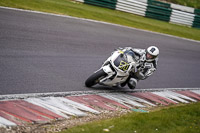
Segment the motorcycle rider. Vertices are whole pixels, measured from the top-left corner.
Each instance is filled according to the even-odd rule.
[[[155,46],[151,46],[146,49],[138,49],[130,47],[125,47],[124,50],[129,50],[133,51],[135,55],[135,59],[138,61],[137,72],[133,73],[130,73],[130,75],[126,82],[122,83],[121,86],[123,87],[127,84],[130,89],[134,89],[136,86],[139,80],[143,80],[146,79],[154,73],[152,72],[155,72],[157,68],[158,57],[159,53],[159,49]]]

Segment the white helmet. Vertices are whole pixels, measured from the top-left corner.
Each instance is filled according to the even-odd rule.
[[[155,60],[156,58],[159,54],[159,49],[155,46],[151,46],[147,48],[146,53],[146,60],[150,62]]]

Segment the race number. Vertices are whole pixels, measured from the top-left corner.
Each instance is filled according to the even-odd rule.
[[[123,71],[127,71],[130,65],[126,62],[125,61],[121,61],[119,66],[117,67]]]

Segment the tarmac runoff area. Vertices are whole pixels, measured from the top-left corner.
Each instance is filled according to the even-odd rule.
[[[51,124],[61,120],[69,121],[67,122],[73,121],[77,118],[88,119],[82,122],[83,123],[92,120],[88,117],[95,116],[95,117],[103,115],[119,116],[120,114],[124,114],[131,111],[147,112],[156,107],[163,106],[167,106],[173,104],[178,104],[182,103],[187,104],[200,101],[200,88],[165,88],[161,89],[140,89],[132,91],[125,91],[127,92],[119,91],[80,91],[70,92],[62,93],[64,92],[50,93],[27,94],[9,95],[0,95],[0,131],[13,132],[17,131],[17,127],[26,127],[27,125],[32,126],[39,124]],[[62,129],[58,130],[59,131],[67,127],[67,125],[63,125]],[[28,130],[32,130],[31,128]]]

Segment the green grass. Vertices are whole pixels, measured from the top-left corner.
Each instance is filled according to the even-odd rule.
[[[182,5],[191,7],[200,9],[200,0],[167,0],[165,1],[172,2],[173,3]]]
[[[193,103],[195,104],[191,104],[182,106],[164,107],[164,109],[155,110],[155,111],[148,113],[137,113],[133,112],[121,117],[112,119],[93,122],[79,126],[71,128],[60,133],[101,133],[105,132],[104,129],[108,129],[110,133],[200,133],[200,103]]]
[[[173,35],[177,36],[196,40],[200,40],[200,29],[191,28],[189,27],[172,24],[165,22],[157,20],[147,18],[127,13],[109,9],[88,5],[67,0],[0,0],[0,6],[14,7],[17,8],[47,12],[68,15],[78,17],[91,19],[108,22],[137,28],[142,29]]]

